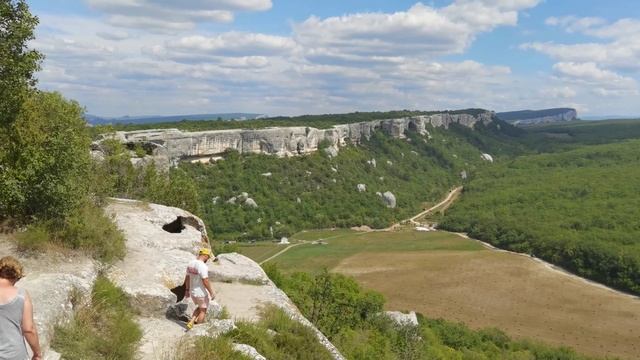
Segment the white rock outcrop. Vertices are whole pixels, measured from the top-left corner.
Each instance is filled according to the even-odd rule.
[[[485,153],[484,152],[481,156],[482,159],[489,162],[493,163],[494,161],[493,157],[489,154]]]
[[[389,191],[386,192],[382,194],[382,198],[384,202],[388,208],[395,208],[397,204],[395,195]]]
[[[169,291],[169,287],[183,283],[186,264],[194,257],[197,249],[203,245],[201,239],[207,236],[200,219],[183,210],[159,205],[117,200],[113,200],[107,208],[107,212],[113,215],[117,225],[124,232],[127,243],[127,254],[124,260],[116,263],[107,275],[131,297],[133,304],[140,312],[139,322],[144,332],[140,353],[141,360],[158,359],[158,354],[172,351],[184,336],[210,336],[217,331],[223,332],[234,326],[232,322],[210,319],[207,324],[197,326],[185,335],[183,325],[165,318],[168,309],[175,308],[175,296]],[[333,344],[302,315],[286,294],[276,287],[258,264],[243,255],[233,253],[217,255],[218,261],[208,263],[209,277],[216,295],[215,301],[226,310],[232,320],[239,319],[257,322],[262,306],[272,304],[282,309],[293,319],[311,328],[315,333],[319,341],[332,355],[335,360],[345,359]],[[175,218],[195,218],[185,223],[180,232],[169,232],[162,228],[168,223],[174,223]],[[192,306],[188,300],[185,307]],[[141,271],[141,263],[145,269]],[[175,230],[176,226],[168,229]]]
[[[493,120],[494,112],[485,112],[477,115],[445,113],[347,124],[335,125],[328,129],[320,129],[309,127],[288,127],[259,129],[255,130],[241,129],[192,132],[184,132],[177,129],[161,129],[121,132],[105,135],[103,140],[107,138],[114,138],[126,144],[134,144],[141,143],[151,150],[151,155],[157,163],[170,163],[175,166],[179,161],[197,158],[209,158],[229,150],[234,150],[244,154],[249,153],[269,154],[279,156],[292,156],[301,155],[317,151],[320,143],[326,141],[330,145],[323,150],[331,157],[337,156],[339,147],[349,144],[357,144],[369,139],[374,132],[379,130],[395,138],[405,138],[405,131],[414,131],[427,136],[427,125],[447,128],[452,124],[458,124],[472,128],[478,123],[488,124]],[[92,145],[92,150],[100,150],[100,140]]]
[[[358,192],[366,192],[367,189],[366,184],[357,184],[357,188]]]
[[[403,325],[418,326],[419,324],[416,313],[413,311],[406,313],[401,312],[397,311],[386,311],[385,314],[395,322],[400,325],[405,326]]]
[[[247,198],[244,202],[244,205],[252,208],[257,209],[258,207],[258,205],[255,200],[251,198]]]
[[[239,352],[247,356],[253,360],[268,360],[258,352],[254,347],[244,344],[234,344],[233,347],[234,350]]]

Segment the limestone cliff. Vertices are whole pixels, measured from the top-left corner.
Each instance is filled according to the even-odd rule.
[[[380,130],[394,138],[403,138],[406,131],[415,131],[423,135],[428,134],[428,126],[447,128],[454,123],[473,128],[477,122],[486,124],[492,121],[494,112],[485,112],[475,116],[468,114],[451,114],[447,113],[337,125],[327,129],[320,129],[309,127],[291,127],[269,128],[253,130],[241,129],[192,132],[184,132],[177,129],[151,130],[120,132],[107,136],[128,144],[141,143],[152,149],[152,155],[158,163],[168,162],[174,165],[180,160],[202,161],[207,162],[213,157],[230,149],[242,153],[269,154],[283,157],[301,155],[317,151],[320,143],[324,141],[334,150],[349,143],[357,144],[371,136],[373,132]],[[99,148],[99,142],[93,145]]]
[[[507,112],[497,113],[496,116],[502,120],[518,126],[523,126],[547,123],[551,123],[577,120],[577,111],[572,108],[553,108],[555,109],[534,110],[536,111],[528,110]]]

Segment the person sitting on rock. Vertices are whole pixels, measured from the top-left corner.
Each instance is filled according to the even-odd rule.
[[[36,327],[33,318],[33,307],[31,299],[29,295],[25,290],[15,287],[16,282],[20,280],[24,275],[22,266],[17,259],[7,256],[0,259],[0,359],[7,360],[24,360],[28,358],[28,355],[24,339],[26,339],[33,353],[32,360],[41,360],[42,356]]]
[[[208,278],[208,268],[206,263],[212,256],[211,250],[207,248],[202,248],[199,252],[197,258],[191,261],[187,268],[185,280],[185,297],[190,297],[196,306],[191,319],[187,324],[187,329],[191,329],[194,324],[200,324],[205,321],[206,313],[209,306],[210,300],[215,298],[215,294],[213,291]]]

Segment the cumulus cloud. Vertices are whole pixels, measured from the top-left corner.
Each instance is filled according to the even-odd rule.
[[[534,42],[522,44],[519,48],[527,50],[534,50],[545,54],[559,61],[570,62],[594,62],[602,67],[635,72],[640,71],[640,64],[637,60],[640,56],[640,21],[635,19],[622,19],[612,23],[607,23],[604,19],[592,17],[583,18],[571,16],[551,17],[546,20],[546,24],[553,26],[558,26],[569,32],[576,32],[599,39],[597,41],[569,44],[562,44],[551,42]],[[606,39],[610,42],[602,42]]]
[[[443,55],[463,53],[479,33],[489,31],[498,26],[516,25],[518,17],[518,11],[535,6],[539,0],[492,1],[474,0],[459,0],[444,8],[437,8],[418,3],[407,10],[393,13],[359,13],[323,19],[313,16],[301,23],[294,26],[295,38],[304,48],[308,57],[320,61],[358,61],[364,59],[376,58],[380,60],[390,57],[406,56],[432,58]]]
[[[636,82],[633,78],[622,76],[612,71],[599,68],[597,64],[592,62],[584,63],[561,62],[554,65],[553,68],[558,75],[566,79],[594,86],[605,91],[607,90],[611,91],[637,93],[637,86]]]

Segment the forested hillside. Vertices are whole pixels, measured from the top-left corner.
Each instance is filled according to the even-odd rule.
[[[288,235],[303,229],[368,225],[377,228],[382,228],[417,213],[428,204],[439,199],[451,188],[463,182],[460,172],[465,171],[470,176],[489,163],[481,159],[481,152],[494,150],[493,154],[500,153],[506,142],[501,141],[493,128],[483,128],[475,131],[459,126],[448,129],[430,129],[432,139],[409,132],[407,140],[397,140],[377,132],[370,140],[360,145],[343,147],[336,158],[331,158],[322,151],[307,156],[283,159],[265,155],[240,156],[236,153],[226,153],[224,159],[212,165],[182,164],[181,168],[195,181],[201,197],[202,215],[216,237],[223,239],[267,239]],[[240,204],[242,199],[233,204],[228,201],[244,192],[257,203],[257,208]],[[379,195],[388,191],[394,194],[397,204],[396,209],[388,208]],[[366,185],[366,189],[358,189],[358,184]]]
[[[481,168],[471,182],[466,185],[463,196],[447,213],[441,226],[452,231],[466,231],[473,237],[487,241],[499,247],[530,254],[552,262],[588,278],[631,292],[640,293],[640,195],[640,166],[640,139],[625,142],[601,145],[583,146],[574,150],[549,154],[522,156],[513,160]]]

